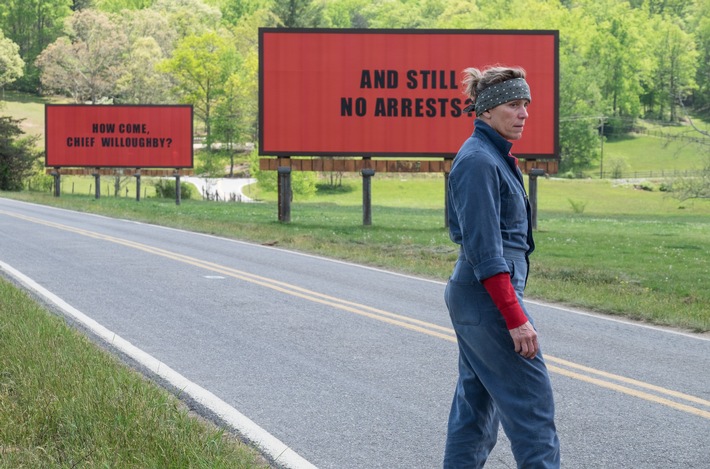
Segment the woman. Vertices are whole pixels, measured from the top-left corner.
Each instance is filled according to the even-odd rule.
[[[528,273],[528,256],[534,249],[529,206],[517,160],[510,155],[511,141],[521,139],[531,97],[524,69],[495,66],[481,70],[474,68],[465,69],[464,88],[472,103],[465,111],[476,111],[474,134],[465,141],[454,160],[448,182],[450,238],[461,247],[460,255],[446,288],[445,299],[457,337],[459,348],[459,377],[450,413],[444,463],[445,469],[482,467],[495,444],[500,422],[509,439],[519,468],[559,468],[559,443],[554,422],[554,403],[548,373],[541,355],[536,331],[523,303],[523,293]]]

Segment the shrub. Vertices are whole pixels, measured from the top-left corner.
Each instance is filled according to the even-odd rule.
[[[154,183],[156,192],[156,196],[160,198],[169,198],[176,199],[175,186],[175,181],[171,179],[161,179]],[[182,182],[180,184],[181,199],[190,199],[193,197],[194,185]]]
[[[586,207],[586,202],[582,201],[576,201],[571,199],[567,199],[571,206],[574,213],[577,214],[582,214],[584,211]]]
[[[24,181],[34,173],[35,162],[39,159],[40,155],[35,148],[38,136],[23,136],[24,132],[20,126],[22,121],[11,117],[0,117],[0,190],[13,191],[19,191],[23,189]]]

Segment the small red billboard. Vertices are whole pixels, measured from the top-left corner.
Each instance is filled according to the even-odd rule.
[[[45,163],[47,167],[98,167],[167,168],[193,168],[193,107],[185,105],[45,105],[45,144],[46,152]]]
[[[464,69],[496,64],[524,67],[532,96],[524,137],[515,146],[516,156],[533,159],[559,158],[558,119],[558,31],[446,30],[370,30],[318,29],[302,30],[262,28],[260,32],[260,154],[279,156],[305,155],[322,156],[407,156],[452,157],[473,129],[473,113],[462,113],[468,103],[461,84]]]

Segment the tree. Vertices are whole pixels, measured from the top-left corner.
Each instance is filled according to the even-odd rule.
[[[693,177],[680,177],[671,182],[671,189],[673,197],[681,201],[692,199],[710,199],[710,156],[706,156],[703,167],[697,176]]]
[[[685,14],[690,4],[689,0],[631,0],[631,3],[636,7],[646,10],[652,15],[657,15],[672,14],[678,17],[683,17]]]
[[[271,0],[219,0],[218,5],[222,13],[224,20],[229,24],[234,25],[238,24],[241,19],[253,14],[260,9],[271,9],[273,1]]]
[[[31,136],[21,137],[24,133],[20,127],[21,121],[10,117],[0,117],[0,190],[13,191],[20,191],[23,187],[23,181],[33,173],[35,163],[40,156],[35,147],[40,136]]]
[[[171,82],[168,75],[157,70],[156,67],[164,58],[162,51],[157,42],[151,37],[143,37],[138,39],[133,43],[129,52],[124,74],[117,80],[116,87],[117,102],[133,104],[165,104],[171,102],[170,90]]]
[[[153,0],[93,0],[96,8],[102,11],[110,13],[120,13],[125,10],[139,10],[147,8],[153,4]]]
[[[362,13],[371,28],[427,28],[432,27],[436,19],[425,15],[423,11],[421,2],[402,2],[398,1],[388,2],[379,1],[381,2],[371,2],[362,9]]]
[[[699,113],[710,113],[710,0],[696,0],[691,18],[691,22],[696,40],[697,48],[699,55],[696,77],[697,88],[693,94],[693,105]]]
[[[710,199],[710,151],[710,132],[698,128],[691,117],[686,114],[684,117],[690,124],[693,129],[700,137],[695,143],[698,147],[700,153],[706,155],[703,163],[703,167],[697,176],[693,177],[681,177],[677,178],[671,182],[671,190],[674,197],[681,201],[692,199]],[[681,100],[680,104],[684,113],[686,112]]]
[[[19,55],[19,47],[11,39],[4,37],[2,30],[0,30],[0,88],[4,88],[4,86],[11,83],[23,75],[24,62]]]
[[[282,0],[275,2],[272,11],[281,21],[284,28],[305,28],[318,27],[322,26],[323,20],[323,7],[322,3],[311,0]]]
[[[228,78],[234,72],[235,60],[235,53],[232,41],[227,38],[227,32],[219,33],[212,31],[196,36],[189,36],[181,40],[173,53],[172,57],[164,61],[158,66],[158,70],[171,73],[175,82],[174,91],[179,98],[180,102],[193,105],[196,116],[201,119],[204,125],[207,142],[209,149],[213,142],[212,127],[213,109],[219,97],[224,94],[224,85]]]
[[[136,42],[144,38],[152,38],[160,48],[160,55],[164,57],[170,56],[179,38],[177,32],[171,25],[169,19],[165,13],[153,8],[137,10],[125,12],[121,16],[121,26],[126,32],[130,47],[134,47]]]
[[[696,86],[694,79],[697,67],[697,53],[694,42],[691,36],[683,30],[677,22],[666,17],[654,17],[653,22],[654,36],[655,40],[652,44],[651,49],[652,55],[656,60],[652,76],[654,80],[647,85],[646,103],[657,109],[656,115],[661,119],[667,119],[672,122],[677,121],[678,98],[685,99]]]
[[[5,35],[16,43],[19,47],[19,53],[25,62],[25,69],[23,78],[17,81],[14,86],[27,91],[36,92],[39,86],[39,73],[35,66],[35,59],[45,47],[59,37],[64,19],[71,14],[72,0],[3,0],[0,4],[0,30],[4,31]]]
[[[233,28],[232,32],[236,54],[236,61],[235,70],[225,84],[225,93],[218,101],[215,108],[215,139],[228,145],[228,149],[233,150],[235,145],[240,144],[245,148],[247,143],[256,142],[258,129],[258,30],[260,26],[277,24],[278,20],[269,10],[258,10],[252,14],[243,16]],[[234,153],[230,152],[230,176],[233,176],[234,162]]]
[[[198,36],[209,31],[214,31],[219,28],[222,16],[218,8],[208,5],[201,0],[156,0],[151,8],[167,18],[171,29],[174,30],[179,38],[184,38],[188,36]]]
[[[214,132],[215,139],[225,144],[230,152],[230,177],[234,176],[234,156],[235,146],[240,143],[246,148],[245,144],[256,140],[256,124],[258,109],[258,91],[257,87],[258,65],[258,57],[255,53],[242,60],[236,72],[231,75],[225,86],[225,93],[217,102],[216,106]]]
[[[324,17],[323,21],[325,26],[339,28],[367,28],[369,25],[369,20],[364,14],[364,8],[371,4],[371,0],[341,0],[336,2],[329,2],[325,3],[323,13]]]
[[[71,16],[66,25],[66,36],[60,38],[44,50],[37,59],[37,66],[42,70],[41,81],[46,90],[68,94],[78,103],[86,102],[97,103],[101,98],[113,97],[116,89],[116,84],[124,69],[127,40],[125,33],[106,14],[93,10],[82,10]]]
[[[476,3],[465,0],[452,0],[447,3],[445,8],[437,20],[436,27],[445,27],[459,29],[470,29],[472,24],[476,24],[481,21],[479,11]]]
[[[72,4],[71,7],[72,11],[78,11],[84,9],[92,8],[94,5],[94,0],[72,0]]]

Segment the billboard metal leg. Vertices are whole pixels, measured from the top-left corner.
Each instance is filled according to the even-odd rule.
[[[180,178],[180,174],[178,169],[176,169],[174,173],[175,181],[176,179],[175,184],[176,184],[175,189],[176,205],[180,205],[181,201],[181,193]]]
[[[100,199],[100,168],[96,168],[96,171],[91,175],[94,177],[95,181],[95,199]]]
[[[371,177],[375,175],[375,170],[368,168],[363,168],[361,172],[363,180],[363,225],[368,226],[372,225],[372,217],[371,202],[372,198],[371,189]]]
[[[278,178],[278,219],[280,222],[289,223],[291,220],[291,202],[292,198],[291,177],[291,167],[285,166],[279,166],[277,170]]]
[[[56,167],[54,172],[51,173],[54,179],[54,197],[60,197],[61,191],[61,179],[60,168]]]
[[[544,169],[534,168],[528,172],[529,182],[529,199],[531,210],[531,221],[532,229],[535,230],[537,229],[537,187],[538,186],[537,182],[538,176],[543,176],[545,173]]]
[[[141,180],[141,177],[140,168],[137,168],[134,176],[136,179],[136,201],[140,201]]]

